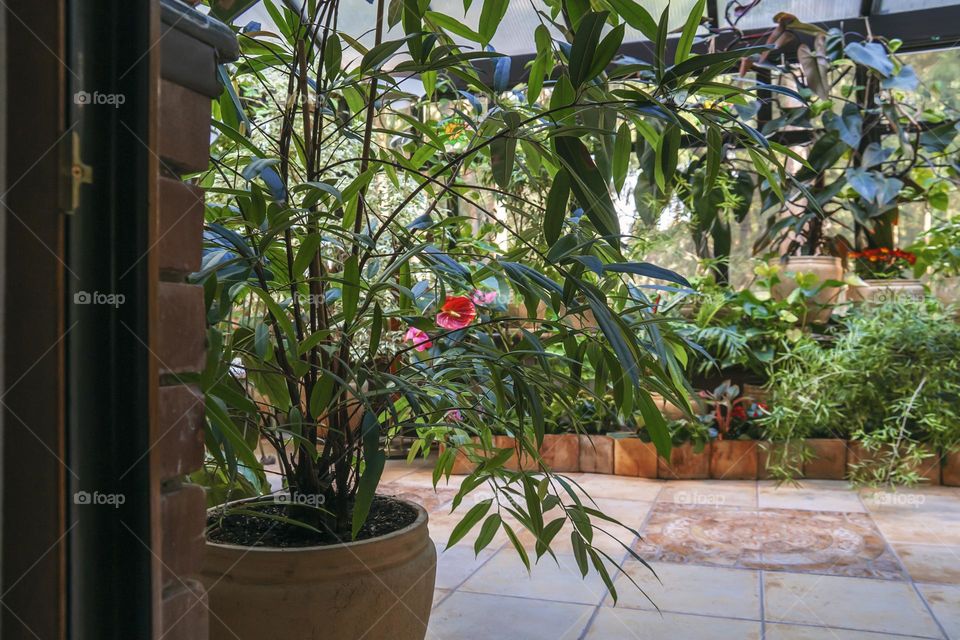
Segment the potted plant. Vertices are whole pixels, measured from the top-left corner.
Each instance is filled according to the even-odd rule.
[[[908,250],[917,257],[913,267],[913,275],[918,278],[925,274],[929,274],[933,281],[933,289],[937,297],[943,304],[950,305],[957,304],[960,299],[960,217],[955,216],[927,230]]]
[[[774,90],[784,96],[778,116],[765,122],[762,131],[783,137],[793,148],[804,147],[803,157],[795,157],[791,181],[783,198],[775,197],[782,188],[775,183],[763,188],[765,210],[774,212],[757,247],[781,249],[787,257],[786,272],[816,274],[821,281],[831,280],[841,284],[842,268],[840,261],[855,246],[859,252],[882,249],[893,251],[902,204],[920,202],[942,208],[947,185],[956,181],[949,171],[936,169],[949,157],[956,132],[953,121],[940,106],[927,102],[913,68],[896,54],[899,42],[870,37],[863,41],[852,40],[838,28],[825,31],[782,11],[768,41],[777,43],[777,51],[796,46],[796,63],[775,65],[776,51],[753,67],[780,79]],[[821,303],[840,302],[841,287],[823,288]],[[792,287],[785,278],[778,295],[787,295]],[[839,211],[851,216],[853,223],[841,222]]]
[[[208,192],[203,269],[192,278],[204,286],[210,323],[208,368],[193,379],[206,395],[208,470],[230,501],[210,511],[205,577],[215,640],[239,628],[246,638],[423,639],[431,604],[435,558],[423,508],[377,493],[385,463],[385,435],[417,432],[410,455],[426,455],[442,443],[433,478],[448,477],[460,450],[474,466],[453,503],[458,506],[478,488],[493,492],[467,509],[448,546],[478,527],[477,553],[502,529],[525,564],[530,562],[517,529],[531,531],[539,559],[566,522],[581,572],[596,571],[614,594],[606,553],[593,545],[594,520],[611,520],[582,502],[570,483],[539,467],[511,469],[508,461],[520,451],[537,462],[545,431],[544,406],[582,390],[586,364],[619,413],[638,411],[661,455],[669,455],[670,434],[649,392],[674,400],[682,395],[682,368],[637,278],[689,283],[675,272],[625,258],[612,193],[621,184],[638,122],[666,117],[673,123],[662,132],[660,182],[672,182],[682,129],[742,138],[762,166],[780,168],[782,156],[748,134],[737,119],[716,116],[700,94],[731,61],[760,49],[694,56],[690,49],[701,16],[691,15],[676,53],[668,60],[663,37],[655,65],[632,66],[614,60],[628,21],[654,39],[667,32],[667,11],[655,33],[646,12],[634,4],[626,15],[553,3],[552,18],[564,27],[560,43],[544,25],[536,29],[537,59],[526,74],[526,95],[511,92],[509,61],[488,48],[508,5],[484,0],[479,23],[473,27],[417,2],[350,3],[349,11],[370,11],[372,31],[365,36],[337,31],[342,4],[308,2],[301,12],[264,0],[273,25],[248,24],[240,33],[241,59],[227,70],[227,88],[214,110],[217,134],[209,170],[198,178]],[[486,310],[475,295],[493,278],[523,300],[530,327]],[[272,489],[247,434],[251,430],[275,449],[280,476]],[[468,236],[480,221],[458,213],[463,204],[492,230],[482,243]],[[418,74],[424,93],[408,93],[397,78]],[[624,552],[632,556],[635,531],[625,530]],[[496,446],[497,429],[513,437],[510,447]],[[636,77],[657,87],[649,94],[636,88]],[[544,80],[554,83],[548,100],[540,94]],[[588,309],[596,326],[576,321]],[[499,216],[499,204],[519,215]],[[490,64],[490,76],[473,65]],[[388,39],[391,26],[404,35]]]
[[[853,281],[847,294],[850,301],[880,303],[904,300],[923,301],[925,294],[925,289],[919,280],[902,277],[916,261],[916,254],[896,248],[879,247],[850,253],[849,257],[856,261],[856,272],[861,281]]]

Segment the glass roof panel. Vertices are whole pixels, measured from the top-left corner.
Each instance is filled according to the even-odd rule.
[[[744,2],[728,4],[725,0],[717,0],[723,22],[729,25],[735,22],[738,29],[744,30],[769,28],[775,25],[773,18],[778,12],[786,12],[794,15],[802,21],[812,23],[849,18],[859,16],[861,0],[763,0],[744,15],[738,21],[737,6],[750,4]],[[894,0],[898,4],[903,0]]]
[[[542,20],[556,36],[556,30],[537,12],[542,11],[549,16],[549,8],[539,0],[510,2],[505,16],[491,44],[497,52],[513,56],[536,52],[533,33]],[[366,46],[371,46],[374,40],[373,31],[376,19],[376,6],[364,0],[348,0],[340,6],[339,29],[356,38]],[[483,3],[479,1],[473,2],[468,12],[464,15],[462,0],[432,0],[431,5],[432,10],[451,15],[470,27],[476,29]],[[253,21],[261,23],[264,29],[277,32],[272,20],[263,5],[259,3],[236,18],[233,23],[243,25]],[[672,30],[681,28],[697,0],[673,0],[670,4],[670,22]],[[642,5],[657,19],[668,4],[668,0],[645,0]],[[646,40],[640,32],[627,27],[624,43]],[[400,38],[403,34],[401,25],[397,25],[383,36],[385,40]],[[461,44],[479,45],[461,40]]]
[[[960,1],[956,0],[879,0],[879,6],[875,9],[875,13],[885,14],[894,13],[898,13],[915,10],[960,5]]]

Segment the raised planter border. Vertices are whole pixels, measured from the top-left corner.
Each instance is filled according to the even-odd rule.
[[[658,457],[653,444],[630,436],[614,437],[607,435],[549,434],[544,437],[545,445],[541,456],[545,464],[553,471],[561,473],[594,473],[652,479],[725,479],[729,480],[770,479],[765,467],[769,447],[783,446],[778,443],[754,440],[731,440],[710,442],[701,453],[695,453],[690,442],[674,448],[669,462]],[[827,438],[806,439],[803,444],[814,452],[814,457],[804,463],[801,478],[810,479],[843,480],[847,478],[851,465],[870,458],[858,442]],[[921,474],[929,485],[960,486],[960,450],[929,461]],[[462,453],[457,456],[452,475],[467,475],[474,469]],[[515,439],[508,436],[495,436],[494,443],[496,447],[516,447]],[[523,469],[533,469],[536,461],[524,453],[522,460]],[[521,464],[515,453],[506,466],[515,471]],[[546,443],[553,443],[553,451],[547,448]]]

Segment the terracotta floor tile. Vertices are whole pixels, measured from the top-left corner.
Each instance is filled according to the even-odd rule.
[[[759,640],[761,636],[761,623],[757,622],[668,613],[660,614],[654,611],[644,611],[621,608],[602,607],[591,624],[585,636],[585,640]]]
[[[960,587],[956,586],[920,584],[917,586],[923,597],[930,606],[935,616],[951,639],[960,638]]]
[[[893,543],[894,550],[901,560],[911,578],[917,582],[926,582],[952,584],[960,585],[960,546],[913,544]]]
[[[662,563],[651,563],[657,577],[646,567],[634,560],[625,565],[626,575],[620,575],[615,582],[619,598],[616,606],[654,611],[658,608],[666,612],[699,614],[759,620],[761,615],[759,571]],[[608,596],[604,604],[612,606],[612,599]],[[638,590],[629,578],[636,582],[643,591]]]
[[[433,611],[425,640],[489,640],[498,638],[532,640],[575,640],[580,637],[594,610],[592,606],[567,603],[539,601],[528,599],[457,591],[445,600]]]
[[[532,570],[528,573],[513,548],[507,545],[467,580],[458,590],[468,592],[506,595],[555,601],[597,605],[607,593],[600,577],[593,570],[583,579],[572,555],[557,554],[558,563],[547,554],[535,566],[531,557]]]
[[[643,540],[634,547],[642,557],[650,560],[758,569],[803,571],[863,577],[904,578],[899,564],[866,514],[778,509],[748,509],[732,507],[706,507],[657,502],[642,533]]]
[[[929,637],[940,637],[938,627],[910,583],[834,576],[782,573],[764,573],[764,602],[766,619],[771,622],[787,622]]]
[[[723,480],[677,480],[665,483],[663,489],[658,497],[658,502],[668,502],[681,505],[757,507],[757,482],[749,481]]]
[[[905,636],[872,632],[809,626],[774,624],[766,623],[765,640],[898,640],[905,640]]]

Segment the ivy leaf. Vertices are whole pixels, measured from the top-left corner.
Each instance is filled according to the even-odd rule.
[[[845,55],[856,63],[867,67],[875,71],[883,77],[888,79],[893,73],[894,65],[882,44],[875,42],[851,42],[846,45],[844,49]]]

